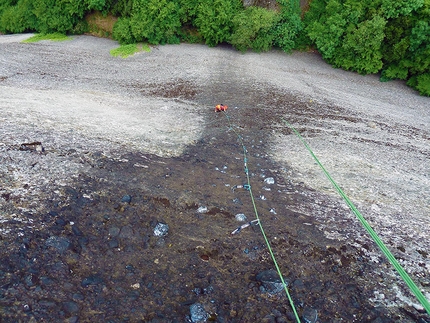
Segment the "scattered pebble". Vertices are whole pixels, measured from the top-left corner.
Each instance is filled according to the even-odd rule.
[[[245,222],[247,219],[248,218],[244,215],[246,214],[240,213],[235,215],[235,219],[239,222]]]
[[[158,222],[153,231],[154,235],[159,237],[166,236],[168,234],[169,226],[166,224],[159,222]]]
[[[269,185],[273,185],[275,183],[275,179],[272,177],[268,177],[264,179],[264,182]]]
[[[139,289],[140,287],[140,283],[134,283],[136,284],[132,284],[131,287],[133,289]]]
[[[256,280],[260,282],[262,284],[260,287],[260,291],[272,295],[282,292],[283,292],[284,288],[284,287],[280,278],[278,274],[275,270],[271,269],[260,272],[256,276]],[[284,283],[288,286],[288,282],[285,277],[284,279]]]
[[[239,198],[235,198],[232,200],[234,204],[243,205],[243,204]]]
[[[305,306],[302,316],[304,322],[307,323],[316,323],[318,319],[318,315],[316,310],[309,306]]]
[[[205,206],[200,206],[197,210],[198,213],[206,213],[208,212],[208,208]]]
[[[198,303],[195,303],[190,306],[190,316],[191,320],[193,323],[197,323],[206,322],[209,317],[208,313],[207,313],[202,304]]]
[[[121,200],[121,202],[126,203],[131,203],[132,197],[129,195],[124,195]]]

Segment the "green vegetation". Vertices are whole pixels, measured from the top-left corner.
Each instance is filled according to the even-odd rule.
[[[334,66],[364,74],[381,72],[381,81],[387,81],[393,79],[407,80],[407,84],[419,91],[423,95],[430,96],[430,0],[367,0],[363,1],[353,0],[312,0],[310,9],[304,17],[305,31],[310,40],[309,44],[314,44],[325,59]]]
[[[243,52],[249,49],[252,49],[258,52],[269,50],[273,45],[275,34],[273,31],[274,25],[277,19],[277,14],[276,12],[257,7],[248,7],[233,18],[234,31],[231,36],[230,43],[239,50]]]
[[[306,13],[300,11],[298,0],[277,0],[276,10],[253,6],[244,8],[241,0],[33,0],[3,0],[0,4],[0,33],[36,32],[46,35],[54,33],[67,34],[79,34],[87,32],[116,39],[122,45],[144,42],[152,44],[170,44],[182,41],[205,43],[211,47],[223,43],[229,43],[242,52],[249,50],[266,51],[276,47],[288,52],[294,49],[316,48],[327,62],[334,66],[363,74],[380,73],[382,81],[401,78],[423,95],[430,95],[430,0],[311,0]]]
[[[69,40],[72,38],[63,34],[57,33],[54,33],[50,34],[37,34],[27,39],[22,41],[24,43],[29,43],[36,42],[44,40],[57,41],[64,41]]]
[[[112,56],[116,57],[120,56],[121,58],[125,58],[129,56],[133,55],[138,52],[144,51],[145,52],[150,52],[150,47],[146,44],[139,44],[133,43],[135,44],[130,44],[122,45],[119,47],[111,50],[110,53]]]

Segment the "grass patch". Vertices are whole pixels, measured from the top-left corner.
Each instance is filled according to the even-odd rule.
[[[125,58],[129,56],[133,55],[138,52],[144,51],[145,52],[150,52],[150,47],[146,44],[129,44],[125,45],[122,45],[119,47],[111,50],[110,53],[112,56],[116,57],[120,56],[121,58]]]
[[[36,42],[44,40],[57,41],[64,41],[72,39],[66,35],[59,33],[53,33],[51,34],[37,34],[27,39],[22,41],[24,43],[29,43]]]

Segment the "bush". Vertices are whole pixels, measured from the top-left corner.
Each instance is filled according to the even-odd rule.
[[[132,12],[133,2],[135,1],[131,0],[116,0],[114,4],[111,7],[111,11],[114,16],[121,17],[130,17]]]
[[[299,8],[291,3],[289,3],[284,0],[281,1],[279,0],[282,8],[277,22],[274,27],[273,31],[274,39],[274,45],[280,48],[286,52],[290,52],[298,46],[298,38],[300,34],[303,29],[303,25],[300,16],[300,12]],[[300,41],[304,47],[308,40],[302,37]]]
[[[135,0],[131,17],[131,28],[133,36],[137,41],[141,41],[146,40],[152,44],[179,43],[180,39],[179,37],[181,30],[181,10],[178,2],[174,0]]]
[[[36,29],[38,32],[46,34],[56,32],[66,34],[72,31],[77,23],[83,18],[86,8],[84,1],[50,0],[36,0],[33,2],[34,6],[34,14],[36,15],[38,24]]]
[[[6,6],[5,4],[0,7],[0,31],[7,33],[21,33],[25,31],[30,31],[35,30],[37,24],[37,20],[36,16],[32,13],[33,7],[31,0],[22,0],[14,5]],[[10,1],[9,4],[13,4]]]
[[[427,74],[423,74],[416,76],[414,76],[406,83],[410,86],[415,89],[419,91],[420,95],[429,96],[430,96],[430,73],[425,73]]]
[[[272,47],[274,36],[272,29],[277,20],[277,13],[260,7],[248,7],[233,18],[234,31],[230,38],[230,42],[234,47],[243,52],[249,49],[252,49],[258,52],[268,50]]]
[[[242,7],[242,2],[239,0],[201,0],[197,8],[196,17],[193,23],[198,29],[200,33],[205,40],[206,44],[210,46],[215,46],[220,43],[229,41],[233,30],[233,17],[237,15]]]
[[[335,65],[343,68],[355,71],[361,74],[377,73],[383,67],[381,47],[384,37],[384,28],[386,23],[385,19],[379,16],[375,16],[373,19],[364,21],[358,24],[356,28],[351,28],[347,34],[343,38],[342,46],[337,51],[337,55],[332,59]]]
[[[322,0],[312,0],[310,10],[305,16],[306,32],[326,60],[335,66],[356,71],[360,73],[375,73],[382,70],[381,81],[387,81],[391,79],[399,79],[408,80],[407,84],[417,89],[421,94],[428,95],[430,67],[430,0]]]
[[[132,33],[131,26],[131,19],[129,18],[119,18],[115,24],[114,23],[113,32],[113,38],[118,41],[121,45],[128,44],[136,43],[136,40]]]
[[[200,4],[201,0],[179,0],[180,6],[182,10],[182,13],[181,20],[184,25],[191,24],[192,25],[197,16],[198,9]]]

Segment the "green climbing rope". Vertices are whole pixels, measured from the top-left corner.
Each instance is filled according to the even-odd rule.
[[[258,221],[259,227],[276,269],[284,288],[285,292],[295,316],[297,322],[300,323],[300,319],[297,312],[293,301],[288,289],[287,285],[284,280],[283,276],[273,251],[267,237],[260,219],[251,186],[248,166],[247,151],[242,138],[234,128],[229,116],[224,110],[223,112],[229,124],[229,130],[231,130],[235,133],[239,140],[243,150],[244,167],[244,171],[246,175],[247,181],[247,189],[249,192],[255,215],[255,216]]]
[[[342,190],[332,178],[320,162],[304,139],[296,129],[290,124],[286,120],[282,119],[283,122],[292,130],[305,146],[324,173],[336,190],[341,196],[352,211],[356,216],[367,231],[383,253],[394,267],[405,282],[412,292],[420,302],[429,315],[430,313],[430,304],[429,302],[399,263],[369,224]]]

